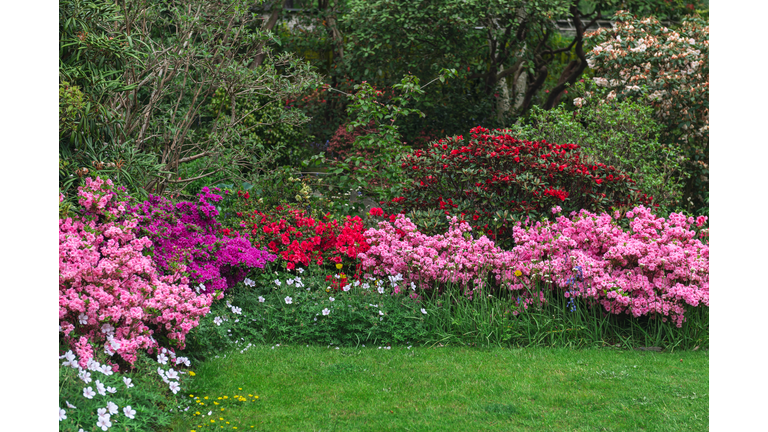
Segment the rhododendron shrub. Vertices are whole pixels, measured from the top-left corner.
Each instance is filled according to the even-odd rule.
[[[181,266],[185,267],[191,283],[199,292],[223,292],[244,279],[249,271],[263,268],[267,262],[274,261],[276,257],[266,251],[255,248],[247,237],[223,227],[217,221],[218,211],[214,205],[223,198],[206,187],[198,195],[198,201],[174,203],[162,197],[154,196],[132,208],[138,218],[142,231],[152,240],[155,263],[167,273],[173,273]]]
[[[626,232],[612,219],[622,217],[617,213],[613,218],[608,214],[596,215],[583,209],[575,218],[558,217],[555,223],[539,223],[526,229],[519,225],[514,228],[516,245],[513,258],[522,274],[522,281],[512,286],[515,290],[537,281],[546,281],[565,291],[567,297],[581,297],[595,302],[613,314],[628,313],[635,317],[647,315],[669,317],[679,327],[683,325],[685,309],[690,307],[709,306],[709,245],[699,239],[707,239],[708,229],[701,229],[698,234],[692,225],[704,226],[707,217],[695,218],[673,213],[666,219],[655,217],[648,208],[640,206],[626,213],[630,228]]]
[[[183,264],[165,276],[158,269],[150,256],[152,244],[150,238],[138,236],[138,219],[127,211],[129,199],[108,180],[88,178],[78,192],[81,216],[59,220],[59,281],[59,319],[63,339],[77,355],[81,367],[85,367],[96,352],[102,350],[111,358],[134,364],[137,351],[156,349],[161,341],[167,341],[171,348],[184,348],[187,334],[209,310],[213,297],[208,294],[197,294],[189,287]]]
[[[311,262],[320,265],[330,262],[336,264],[347,264],[355,267],[358,254],[368,250],[369,246],[363,234],[365,228],[361,218],[348,216],[342,221],[331,219],[328,214],[317,217],[310,216],[305,210],[288,205],[281,205],[272,210],[260,211],[263,207],[258,200],[246,193],[239,191],[236,197],[231,197],[235,202],[231,205],[236,212],[237,229],[230,227],[230,235],[248,235],[255,247],[264,247],[284,260],[288,269],[292,270],[298,265],[307,267]]]
[[[594,83],[603,89],[586,93],[585,97],[574,100],[576,106],[593,106],[604,101],[633,99],[653,106],[656,119],[666,126],[661,136],[667,141],[680,143],[687,159],[685,170],[690,176],[687,181],[685,194],[686,206],[695,209],[708,208],[709,120],[709,28],[706,22],[698,18],[685,18],[676,30],[668,28],[654,18],[638,18],[625,11],[616,12],[616,26],[612,29],[601,28],[584,38],[595,46],[587,55],[587,62],[595,73]]]
[[[592,211],[607,211],[612,208],[652,202],[652,198],[638,191],[633,180],[626,174],[611,166],[583,163],[578,145],[572,144],[556,144],[543,141],[520,141],[501,129],[492,131],[478,126],[470,131],[471,137],[455,136],[434,142],[424,150],[418,150],[406,156],[402,168],[409,181],[401,196],[386,203],[388,212],[431,211],[427,218],[420,218],[415,213],[412,219],[424,230],[426,219],[435,227],[429,233],[445,231],[445,215],[460,216],[469,221],[474,228],[482,231],[505,247],[511,246],[512,224],[530,217],[535,220],[549,216],[549,209],[558,204],[567,211],[586,209]]]

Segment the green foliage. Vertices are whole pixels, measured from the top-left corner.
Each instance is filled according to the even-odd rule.
[[[561,105],[548,111],[533,106],[527,120],[521,125],[510,126],[511,135],[519,139],[532,141],[545,139],[549,142],[578,144],[586,164],[606,163],[628,174],[637,184],[638,189],[655,198],[662,211],[673,209],[682,194],[682,183],[678,177],[682,158],[680,147],[673,144],[663,145],[657,140],[661,127],[654,121],[652,108],[628,100],[620,102],[588,107],[571,112]]]
[[[235,118],[242,118],[229,132],[233,135],[238,147],[254,154],[260,154],[274,149],[273,167],[277,165],[285,166],[298,165],[300,161],[311,155],[310,151],[305,144],[314,137],[305,135],[300,124],[310,121],[302,111],[280,105],[286,101],[277,100],[263,95],[250,97],[246,96],[239,99],[234,110],[231,103],[231,97],[227,96],[225,91],[219,88],[211,99],[209,107],[212,117],[223,123],[228,123],[234,112]],[[245,168],[242,173],[247,174]]]

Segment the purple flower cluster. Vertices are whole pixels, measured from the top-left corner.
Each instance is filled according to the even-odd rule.
[[[211,192],[206,186],[198,196],[198,202],[181,202],[176,204],[162,197],[152,196],[146,201],[130,209],[138,218],[144,234],[151,238],[154,248],[154,260],[160,268],[167,272],[173,272],[180,266],[185,266],[189,275],[190,283],[200,293],[223,292],[246,278],[248,270],[265,267],[266,262],[273,262],[277,257],[265,251],[254,248],[248,239],[236,233],[231,237],[229,230],[223,229],[216,219],[218,212],[214,204],[223,198]]]

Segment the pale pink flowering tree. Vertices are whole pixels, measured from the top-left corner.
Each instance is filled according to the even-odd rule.
[[[133,364],[138,350],[151,350],[157,348],[161,339],[176,348],[184,348],[186,335],[208,311],[212,300],[212,295],[198,295],[188,286],[183,267],[169,275],[161,275],[150,257],[145,255],[153,243],[146,237],[137,238],[137,220],[126,212],[127,203],[109,180],[88,178],[78,193],[82,216],[59,220],[60,277],[59,306],[59,320],[64,339],[76,353],[83,368],[94,355],[94,351],[102,350],[111,358]]]

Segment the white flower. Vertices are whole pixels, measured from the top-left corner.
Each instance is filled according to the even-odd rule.
[[[112,394],[116,393],[116,389],[115,387],[111,387],[107,386],[106,389],[106,391]]]
[[[576,98],[573,100],[573,104],[577,107],[582,107],[583,103],[583,98]]]
[[[213,322],[218,326],[220,326],[223,321],[222,318],[217,316],[217,317],[214,318]]]
[[[109,418],[111,416],[107,415],[103,417],[99,417],[99,419],[97,423],[96,424],[97,427],[101,427],[103,431],[107,431],[112,425]]]
[[[414,292],[416,290],[416,286],[414,282],[411,282],[411,288]]]
[[[379,311],[379,315],[382,316],[385,314],[381,311]]]
[[[73,405],[67,401],[65,401],[66,404],[68,408],[72,409],[76,409],[76,406]]]
[[[95,395],[96,394],[93,390],[92,387],[88,387],[83,389],[83,396],[88,399],[92,399]]]
[[[133,380],[131,378],[123,377],[123,380],[128,389],[134,386],[131,381]]]
[[[166,365],[168,361],[168,357],[164,354],[160,353],[162,354],[159,354],[157,359],[158,363]]]
[[[123,411],[126,417],[130,419],[134,419],[135,413],[136,415],[136,410],[132,409],[130,405],[129,405],[125,407],[124,407]]]
[[[88,372],[85,370],[80,370],[82,371],[78,374],[78,378],[79,378],[86,383],[86,384],[91,382],[92,381],[90,372]]]
[[[289,296],[284,299],[286,304],[292,304],[293,299]]]
[[[423,314],[425,314],[426,316],[427,312],[424,308],[421,308],[422,315]]]
[[[188,367],[190,366],[190,362],[188,358],[186,357],[178,357],[175,361],[177,365],[181,363]]]
[[[86,325],[88,322],[88,317],[86,314],[82,313],[78,315],[79,323],[82,325]]]
[[[169,388],[175,395],[180,389],[180,387],[178,383],[174,381],[169,383]]]
[[[331,302],[335,301],[335,298],[333,297],[329,297],[329,301]]]
[[[107,405],[107,409],[111,415],[117,414],[118,412],[118,406],[114,403],[110,401]]]
[[[295,282],[294,281],[293,279],[289,279],[285,282],[289,285],[291,285]]]
[[[178,372],[173,369],[171,369],[167,372],[166,376],[170,379],[178,379],[179,377]]]
[[[346,292],[350,290],[352,288],[348,285],[346,285],[342,288],[344,292]]]
[[[206,288],[205,285],[201,283],[196,288],[196,290],[199,294],[202,290],[203,292]]]
[[[326,308],[322,310],[323,315],[327,316],[328,314],[329,316],[330,310]]]
[[[104,334],[110,335],[114,333],[115,329],[113,326],[107,323],[103,325],[102,325],[101,329]]]
[[[379,287],[378,290],[379,293],[382,294],[384,293],[384,289],[383,287]]]
[[[252,280],[248,278],[247,277],[244,281],[244,284],[247,286],[253,287],[255,286],[255,282]]]
[[[234,305],[231,309],[231,311],[235,314],[242,314],[242,309],[238,307],[234,307]]]
[[[366,282],[361,285],[361,289],[362,288],[367,290],[370,289],[370,285]]]
[[[259,296],[258,299],[259,302],[263,303],[265,300],[266,299],[262,296]]]
[[[295,270],[301,274],[303,274],[304,270],[303,268],[298,268]]]
[[[281,281],[280,280],[276,280],[274,281],[276,285],[280,286],[281,285]]]
[[[95,382],[97,389],[97,391],[100,395],[105,396],[106,394],[106,389],[103,383],[102,383],[98,380],[95,381]]]
[[[63,409],[59,408],[59,421],[62,421],[66,419],[66,411]]]

